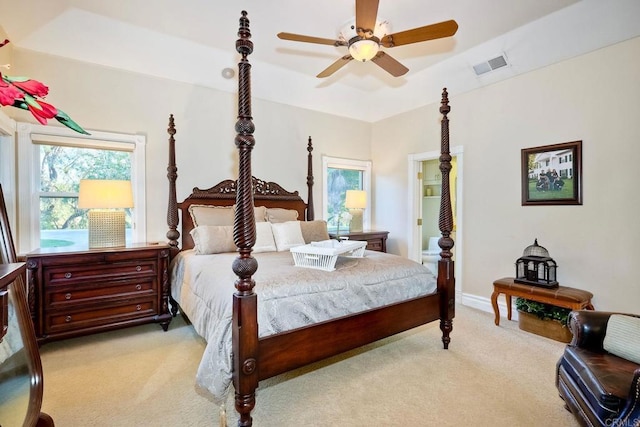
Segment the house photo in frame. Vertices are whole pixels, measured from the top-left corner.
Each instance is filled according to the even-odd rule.
[[[521,149],[522,175],[522,206],[541,205],[582,205],[582,140],[564,143]]]

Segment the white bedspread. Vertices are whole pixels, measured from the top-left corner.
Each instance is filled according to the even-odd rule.
[[[259,337],[266,336],[311,324],[436,292],[436,279],[430,271],[422,265],[398,256],[366,250],[364,258],[339,257],[335,271],[329,272],[294,266],[292,255],[288,252],[254,253],[259,266],[254,278],[256,285],[254,289],[258,296]],[[226,395],[231,381],[231,348],[232,296],[235,291],[234,283],[237,278],[230,267],[239,254],[231,253],[211,255],[197,255],[191,250],[182,252],[173,260],[171,272],[172,295],[192,323],[197,333],[208,342],[197,375],[197,384],[209,391],[217,402],[221,402]]]

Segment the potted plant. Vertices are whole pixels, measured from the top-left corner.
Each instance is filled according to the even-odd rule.
[[[522,298],[516,298],[516,308],[519,313],[519,328],[523,330],[563,342],[570,342],[572,337],[571,333],[567,326],[567,317],[572,310],[552,305]]]

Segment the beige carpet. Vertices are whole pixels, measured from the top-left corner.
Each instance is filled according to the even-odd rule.
[[[292,426],[540,426],[577,426],[571,415],[565,410],[554,385],[555,365],[561,354],[564,344],[518,330],[517,323],[504,320],[499,328],[493,324],[493,315],[461,306],[457,310],[450,350],[443,350],[437,323],[418,328],[351,353],[263,382],[258,392],[257,405],[253,413],[255,426],[283,427]],[[179,316],[172,323],[168,332],[163,333],[158,325],[148,325],[47,344],[41,350],[44,369],[45,392],[43,410],[52,415],[58,427],[93,426],[219,426],[218,408],[196,390],[194,377],[205,344]],[[228,407],[229,425],[234,425],[233,407]]]

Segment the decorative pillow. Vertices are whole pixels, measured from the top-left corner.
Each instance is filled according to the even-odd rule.
[[[257,206],[259,207],[254,207],[254,214],[256,223],[259,222],[263,222],[267,221],[266,216],[266,210],[267,210],[265,206]],[[234,211],[234,216],[235,214],[235,210],[236,206],[234,203],[233,207]]]
[[[286,221],[288,222],[276,223],[271,224],[274,238],[276,245],[278,251],[284,251],[288,250],[292,247],[304,245],[305,241],[302,235],[299,221]]]
[[[612,314],[608,322],[605,337],[603,343],[603,348],[610,353],[627,360],[640,364],[640,318],[624,315]]]
[[[257,206],[259,207],[254,207],[255,220],[257,224],[259,222],[264,222],[268,220],[266,219],[267,215],[267,208],[264,206]]]
[[[232,226],[234,221],[234,211],[232,206],[225,207],[202,205],[190,205],[188,209],[195,227],[202,226]]]
[[[268,222],[275,223],[281,223],[289,221],[296,221],[298,218],[298,211],[294,210],[279,208],[266,208],[266,217]]]
[[[267,222],[256,222],[256,241],[253,248],[253,253],[268,252],[273,252],[277,250],[272,231],[272,227],[271,223]]]
[[[322,220],[317,220],[313,221],[301,221],[300,224],[301,230],[305,243],[309,243],[313,241],[321,241],[329,239],[329,235],[327,229],[327,225],[326,221]]]
[[[237,249],[233,240],[233,226],[212,226],[207,225],[194,228],[190,233],[194,241],[194,247],[196,254],[212,254],[228,252],[235,252]]]

